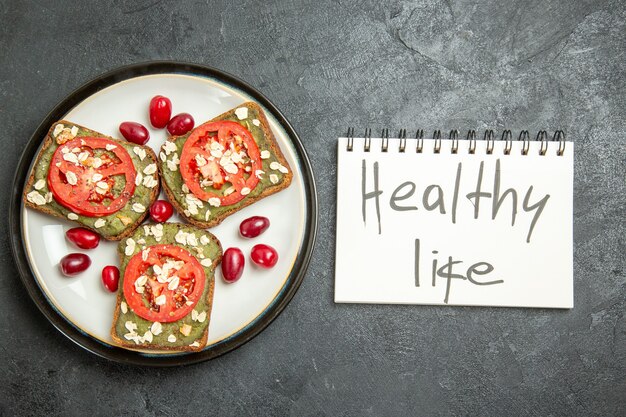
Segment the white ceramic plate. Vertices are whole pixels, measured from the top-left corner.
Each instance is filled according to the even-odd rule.
[[[192,357],[189,361],[208,359],[240,345],[259,332],[280,312],[272,308],[279,302],[284,307],[301,281],[312,248],[315,231],[316,209],[314,184],[309,165],[298,138],[285,120],[264,97],[240,81],[209,68],[172,63],[152,63],[152,71],[142,75],[131,69],[146,68],[139,65],[118,70],[126,79],[118,81],[107,74],[90,84],[99,84],[94,92],[79,100],[59,117],[114,137],[120,137],[118,126],[122,121],[136,121],[149,128],[151,140],[147,144],[157,151],[168,136],[165,129],[153,129],[149,123],[147,107],[150,99],[157,94],[168,96],[173,104],[173,114],[188,112],[200,124],[246,101],[255,101],[263,107],[273,132],[293,172],[293,180],[289,188],[261,200],[232,215],[210,231],[221,241],[223,248],[238,247],[247,255],[256,243],[267,243],[279,252],[279,263],[270,270],[258,268],[248,259],[242,278],[234,284],[225,284],[218,269],[206,352],[191,354],[133,354],[141,358],[139,362],[152,361],[159,364],[167,364],[167,357],[176,357],[171,363],[180,363],[186,355]],[[120,264],[116,254],[117,242],[102,241],[95,250],[79,250],[65,239],[65,231],[77,224],[36,212],[21,205],[20,213],[24,253],[36,284],[54,310],[83,336],[96,340],[109,351],[115,350],[109,333],[116,301],[115,295],[105,290],[101,282],[100,275],[103,266]],[[90,256],[92,264],[88,270],[73,278],[67,278],[59,272],[58,261],[69,252],[83,252]],[[256,239],[244,239],[239,236],[238,229],[240,222],[254,214],[270,218],[271,227]],[[185,221],[176,215],[169,221]],[[43,141],[43,136],[34,136],[32,140]],[[166,199],[162,191],[160,198]]]

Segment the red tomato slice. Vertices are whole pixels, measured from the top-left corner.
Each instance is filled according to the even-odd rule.
[[[124,296],[130,308],[139,316],[149,321],[168,322],[174,322],[188,315],[198,302],[204,291],[205,283],[205,275],[204,270],[198,261],[190,252],[176,245],[155,245],[147,248],[148,252],[145,260],[142,252],[138,253],[131,258],[125,270],[123,288]],[[178,277],[178,285],[172,285],[173,277]]]
[[[240,201],[251,191],[256,187],[259,181],[255,171],[263,169],[258,147],[251,133],[244,127],[238,123],[230,121],[219,121],[206,123],[194,129],[184,144],[180,160],[181,174],[185,183],[189,189],[197,198],[206,201],[212,198],[219,198],[221,207],[234,204]],[[226,183],[230,183],[233,188],[231,194],[217,193]]]
[[[123,208],[134,193],[136,172],[131,158],[127,151],[120,145],[108,139],[92,137],[82,137],[73,139],[58,147],[53,155],[48,172],[48,185],[56,201],[76,213],[87,217],[100,217],[112,214]],[[116,195],[113,190],[117,176],[123,176],[125,181],[123,190]]]

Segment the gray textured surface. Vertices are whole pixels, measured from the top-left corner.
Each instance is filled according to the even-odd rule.
[[[163,370],[130,368],[108,363],[80,350],[57,332],[31,304],[14,268],[3,221],[0,276],[0,416],[175,415],[183,414],[329,416],[453,415],[626,416],[625,224],[626,100],[626,5],[620,1],[478,1],[328,2],[186,2],[143,0],[92,2],[57,2],[0,0],[0,125],[4,131],[0,156],[3,189],[8,190],[21,148],[44,115],[73,88],[115,66],[153,59],[181,59],[211,65],[242,77],[273,100],[299,132],[313,162],[320,193],[319,240],[308,275],[292,303],[268,329],[250,343],[220,359],[190,367]],[[575,164],[575,309],[567,311],[509,309],[336,305],[332,302],[333,278],[335,171],[335,138],[349,127],[455,128],[563,128],[577,145]],[[7,192],[0,196],[4,210],[8,206]]]

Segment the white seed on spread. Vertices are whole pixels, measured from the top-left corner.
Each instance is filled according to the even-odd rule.
[[[275,170],[279,170],[280,165],[281,166],[278,162],[274,161],[270,163],[270,169]]]
[[[146,225],[144,225],[144,233],[146,236],[146,237],[151,235],[150,227]]]
[[[189,210],[185,209],[184,211],[183,209],[183,213],[188,217],[191,216],[191,212]]]
[[[46,203],[48,203],[52,202],[53,198],[53,196],[52,192],[47,192],[45,196]]]
[[[101,218],[94,222],[94,227],[97,228],[101,228],[101,227],[105,226],[106,222],[107,221]]]
[[[210,197],[208,201],[209,205],[216,207],[218,207],[221,205],[221,201],[219,198],[215,197]]]
[[[123,314],[126,314],[128,310],[128,307],[126,302],[124,301],[122,301],[120,305],[120,308]]]
[[[262,150],[260,154],[261,159],[269,159],[270,157],[270,152],[267,150]]]
[[[135,280],[134,286],[137,293],[143,293],[145,284],[147,283],[148,277],[144,275],[142,275]]]
[[[143,185],[148,188],[154,188],[158,183],[158,181],[152,176],[145,176],[143,180]]]
[[[163,228],[162,224],[158,224],[154,226],[149,227],[151,228],[150,229],[155,238],[156,241],[159,242],[163,236]]]
[[[134,203],[132,206],[132,210],[138,213],[142,213],[145,212],[146,208],[142,204],[138,203]]]
[[[137,324],[131,321],[126,321],[125,324],[125,328],[130,332],[132,332],[136,330],[137,328]]]
[[[185,325],[181,326],[179,330],[181,334],[182,334],[185,336],[189,336],[190,332],[191,334],[192,327],[188,324],[183,324]]]
[[[41,179],[34,184],[35,191],[36,190],[40,190],[45,186],[46,182],[45,180]]]
[[[69,162],[76,164],[78,164],[78,158],[76,154],[74,153],[69,152],[63,155],[63,159]]]
[[[201,167],[207,165],[208,162],[207,161],[202,155],[198,154],[195,155],[195,160],[198,167]]]
[[[27,200],[37,205],[45,205],[46,201],[45,197],[40,194],[40,193],[36,191],[33,191],[27,194]]]
[[[210,240],[206,235],[202,235],[200,238],[200,243],[203,245],[208,245],[210,241]]]
[[[164,294],[162,294],[154,299],[155,304],[160,306],[161,305],[165,305],[166,301],[166,298]]]
[[[240,107],[235,110],[235,113],[239,120],[243,120],[247,118],[248,116],[248,108],[246,107]]]
[[[186,244],[186,239],[187,233],[182,230],[179,230],[175,237],[174,237],[176,242],[182,244]]]
[[[238,168],[236,164],[231,162],[232,163],[230,163],[223,165],[223,167],[224,171],[230,174],[237,174],[238,170]]]
[[[273,184],[277,184],[279,180],[278,176],[275,174],[270,174],[269,179],[270,177],[270,182]]]
[[[255,170],[255,175],[258,179],[262,179],[263,178],[263,174],[265,174],[265,171],[261,170]]]
[[[207,315],[205,311],[199,313],[197,317],[197,321],[201,323],[203,323],[206,319],[206,315]]]
[[[143,171],[144,174],[149,175],[156,173],[157,169],[157,168],[156,164],[152,163],[152,164],[147,165]]]
[[[195,341],[188,346],[190,347],[200,347],[200,345],[198,341]]]
[[[79,162],[83,162],[89,157],[89,153],[85,151],[79,153],[77,158]]]
[[[196,321],[198,316],[198,314],[197,310],[193,309],[191,315],[192,321]]]
[[[252,121],[253,125],[258,126],[260,126],[260,121],[257,119],[253,119]]]
[[[176,151],[177,149],[177,148],[174,142],[169,140],[164,143],[163,148],[166,154],[167,155],[168,155],[172,152]]]
[[[79,216],[75,213],[71,212],[67,214],[68,219],[71,220],[78,220]]]
[[[194,247],[198,245],[198,241],[194,233],[188,233],[186,237],[187,244],[190,246]]]
[[[173,343],[177,341],[176,336],[175,336],[172,334],[170,334],[167,339],[169,341],[167,342]]]
[[[57,124],[54,129],[53,132],[53,136],[58,136],[64,128],[64,125],[62,124]]]
[[[179,278],[178,276],[174,276],[168,285],[168,289],[173,291],[177,289],[179,285]]]
[[[98,173],[94,173],[92,177],[92,182],[97,182],[103,179],[103,178],[102,174]]]
[[[71,135],[74,137],[76,136],[78,132],[78,128],[77,126],[73,126],[70,130]]]
[[[117,148],[117,146],[112,144],[107,144],[106,143],[105,148],[107,151],[112,151],[112,150]]]
[[[209,211],[208,207],[205,213],[205,221],[209,221],[208,220],[211,214],[210,209]]]
[[[208,258],[207,258],[200,261],[201,265],[207,267],[211,267],[212,263],[212,260]]]
[[[139,239],[138,239],[136,243],[141,245],[145,245],[146,242],[145,239],[141,238]]]
[[[167,160],[166,164],[167,164],[168,169],[171,171],[176,171],[177,169],[177,165],[173,162],[171,160]]]
[[[164,152],[160,152],[159,156],[162,162],[165,162],[167,158],[166,154]]]
[[[162,333],[162,324],[159,322],[153,322],[150,329],[152,334],[154,335],[158,335]]]
[[[151,343],[153,340],[153,335],[150,330],[149,330],[144,333],[143,339],[149,343]]]
[[[136,243],[132,238],[128,238],[126,241],[125,254],[126,256],[130,256],[134,253],[135,249]]]
[[[62,148],[61,149],[62,154],[68,154],[66,153],[70,152],[69,148],[68,148],[65,146]]]
[[[150,250],[148,249],[144,249],[146,250],[142,250],[142,260],[145,261],[147,260]]]
[[[139,171],[136,175],[135,183],[137,187],[138,186],[142,183],[143,176]]]
[[[102,166],[103,162],[101,158],[97,157],[95,157],[92,162],[92,167],[97,169],[98,168],[101,166]]]
[[[146,156],[146,152],[145,150],[137,146],[133,148],[133,151],[140,159],[142,161],[144,160]]]
[[[109,185],[108,183],[103,181],[100,181],[96,183],[96,187],[104,190],[108,190],[109,189]]]
[[[183,184],[181,188],[184,193],[189,193],[190,191],[187,185],[185,184]]]
[[[245,195],[244,196],[249,194],[251,190],[247,187],[243,187],[241,190],[241,195]]]

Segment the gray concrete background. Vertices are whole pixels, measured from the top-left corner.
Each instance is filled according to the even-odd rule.
[[[116,66],[154,59],[178,59],[211,65],[243,78],[273,100],[298,130],[311,158],[317,178],[320,203],[319,239],[307,277],[291,304],[269,328],[245,346],[215,361],[177,369],[143,369],[110,364],[79,349],[57,332],[34,307],[20,281],[9,250],[6,221],[1,223],[0,340],[0,414],[4,416],[149,416],[194,415],[389,416],[415,415],[434,416],[626,416],[625,224],[626,100],[626,5],[621,1],[438,0],[389,2],[271,1],[267,2],[118,0],[94,2],[0,1],[0,124],[3,132],[0,166],[4,191],[9,189],[21,149],[44,115],[73,88]],[[458,128],[565,129],[578,148],[575,160],[575,308],[570,311],[399,306],[336,305],[332,302],[335,205],[335,138],[348,128]],[[0,198],[6,211],[9,197],[5,191]]]

